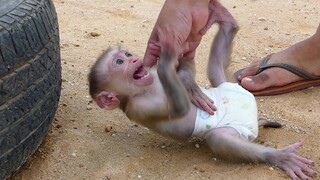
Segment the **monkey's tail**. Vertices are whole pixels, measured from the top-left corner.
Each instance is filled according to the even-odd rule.
[[[259,126],[263,126],[265,128],[281,128],[282,126],[282,124],[275,122],[270,121],[266,119],[261,118],[258,120],[258,124]]]

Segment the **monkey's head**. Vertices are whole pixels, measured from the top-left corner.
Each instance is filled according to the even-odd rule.
[[[100,108],[114,109],[120,106],[120,102],[122,99],[126,99],[137,94],[141,93],[149,86],[154,82],[154,78],[152,74],[143,66],[143,61],[138,57],[133,55],[127,51],[119,48],[109,48],[100,56],[92,67],[88,76],[89,86],[89,92],[94,101],[97,103]]]

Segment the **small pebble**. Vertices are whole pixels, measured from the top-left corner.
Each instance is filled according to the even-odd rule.
[[[107,133],[112,131],[112,126],[109,126],[105,127],[105,132]]]
[[[102,34],[100,34],[96,32],[92,32],[89,34],[93,37],[97,37],[101,35]]]
[[[266,21],[266,18],[262,17],[259,17],[258,20],[261,21]]]
[[[87,110],[92,110],[92,106],[88,105],[87,108]]]

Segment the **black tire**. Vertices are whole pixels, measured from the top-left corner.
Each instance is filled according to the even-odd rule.
[[[47,133],[56,112],[60,96],[61,86],[61,68],[60,57],[59,36],[57,16],[52,0],[0,0],[0,179],[5,179],[21,166],[27,159],[38,147]]]

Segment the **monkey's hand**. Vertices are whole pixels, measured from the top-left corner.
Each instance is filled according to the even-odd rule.
[[[211,115],[214,115],[215,111],[217,110],[213,100],[203,93],[200,88],[195,81],[194,75],[195,73],[194,65],[188,60],[183,58],[179,60],[178,76],[185,87],[188,93],[190,99],[193,104],[199,108],[205,111]]]
[[[215,104],[214,106],[214,101],[205,94],[204,94],[196,83],[193,83],[196,85],[189,85],[193,82],[188,82],[182,81],[186,88],[192,103],[201,109],[205,111],[211,115],[214,115],[215,111],[217,110]]]
[[[267,152],[265,158],[266,156],[266,162],[267,162],[278,167],[283,169],[292,179],[311,179],[308,177],[315,177],[317,176],[317,172],[316,172],[309,167],[310,166],[315,166],[314,162],[308,159],[301,157],[296,154],[297,149],[302,146],[303,142],[298,142],[291,145],[271,152]]]

